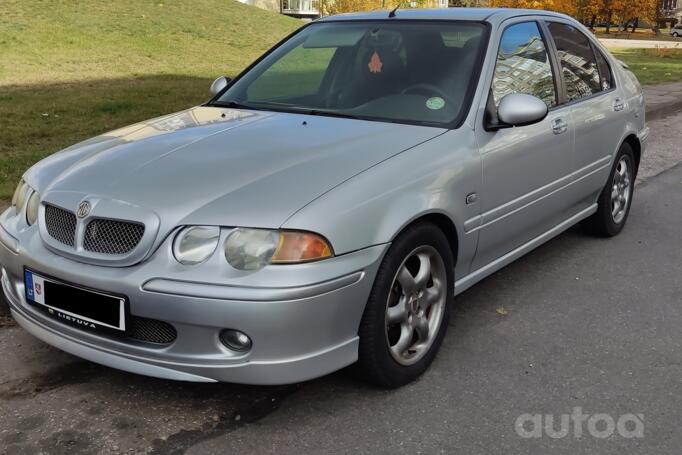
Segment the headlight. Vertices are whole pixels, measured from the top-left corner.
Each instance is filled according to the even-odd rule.
[[[12,205],[18,213],[22,209],[29,189],[29,187],[23,179],[22,179],[16,189],[12,199]]]
[[[229,264],[240,270],[257,270],[263,267],[269,263],[278,245],[279,237],[277,231],[258,229],[243,229],[239,228],[234,230],[229,236],[225,243],[225,257]]]
[[[234,230],[225,241],[225,258],[234,267],[241,270],[257,270],[269,264],[287,264],[307,262],[327,258],[333,255],[331,247],[325,239],[319,235],[307,232],[281,231],[258,229],[248,229],[240,228]]]
[[[174,241],[173,250],[174,255],[177,261],[186,265],[193,265],[201,263],[208,259],[212,255],[216,249],[219,241],[220,233],[220,228],[212,226],[196,226],[185,228],[179,232]]]
[[[40,197],[39,192],[33,191],[29,199],[28,200],[26,212],[26,220],[29,225],[34,225],[38,218],[39,207],[40,201]]]

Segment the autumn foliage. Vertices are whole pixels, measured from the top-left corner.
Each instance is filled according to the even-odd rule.
[[[616,23],[624,25],[638,20],[655,21],[659,2],[655,0],[490,0],[490,6],[539,9],[558,11],[575,17],[587,24],[594,24],[596,20],[607,24]]]
[[[661,5],[661,0],[449,0],[449,6],[482,6],[539,9],[543,9],[561,12],[575,17],[584,23],[590,25],[601,23],[607,24],[607,33],[611,23],[620,24],[624,27],[634,25],[640,21],[654,23],[657,18],[657,10]],[[438,0],[321,0],[323,11],[327,14],[384,9],[391,9],[400,4],[402,8],[416,7],[421,8],[438,7]]]
[[[325,14],[330,15],[348,12],[352,12],[367,11],[383,9],[387,10],[392,9],[399,5],[402,8],[430,8],[439,7],[438,0],[347,0],[323,0],[322,3]]]

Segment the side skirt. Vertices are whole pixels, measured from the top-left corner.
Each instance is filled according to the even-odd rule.
[[[596,203],[590,206],[562,222],[539,236],[520,246],[490,263],[472,272],[466,276],[456,281],[455,286],[455,295],[460,294],[481,280],[497,271],[556,236],[596,212],[598,207]]]

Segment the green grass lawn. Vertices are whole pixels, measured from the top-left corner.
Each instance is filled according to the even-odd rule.
[[[234,75],[274,43],[302,25],[300,21],[241,4],[234,0],[117,0],[108,2],[97,0],[0,0],[0,205],[9,199],[22,173],[36,161],[68,145],[115,128],[201,103],[207,99],[209,83],[218,75]],[[654,51],[618,51],[618,56],[631,65],[645,84],[682,78],[682,51],[659,58]]]
[[[678,81],[682,80],[682,50],[674,49],[619,49],[617,50],[611,50],[613,54],[627,64],[636,75],[642,84],[655,84]]]
[[[245,5],[233,0],[117,0],[113,1],[19,0],[0,0],[0,206],[8,201],[22,173],[36,161],[68,145],[115,128],[201,103],[209,98],[209,85],[214,78],[223,74],[233,76],[273,44],[302,25],[300,21]]]

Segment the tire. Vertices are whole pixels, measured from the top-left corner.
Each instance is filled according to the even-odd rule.
[[[677,38],[679,36],[678,33],[674,32],[672,34],[673,37]]]
[[[598,199],[598,211],[586,220],[585,224],[589,231],[598,236],[605,237],[613,237],[621,232],[628,218],[634,193],[634,185],[637,172],[633,150],[629,144],[624,143],[619,150],[607,182]],[[616,195],[618,195],[619,203],[618,210],[616,210]]]
[[[398,236],[388,250],[379,269],[359,327],[359,356],[357,368],[362,378],[376,385],[391,388],[402,386],[418,378],[433,361],[446,333],[449,317],[449,302],[454,298],[454,261],[448,240],[440,229],[429,223],[420,223],[409,227]],[[430,276],[427,276],[427,262]]]

